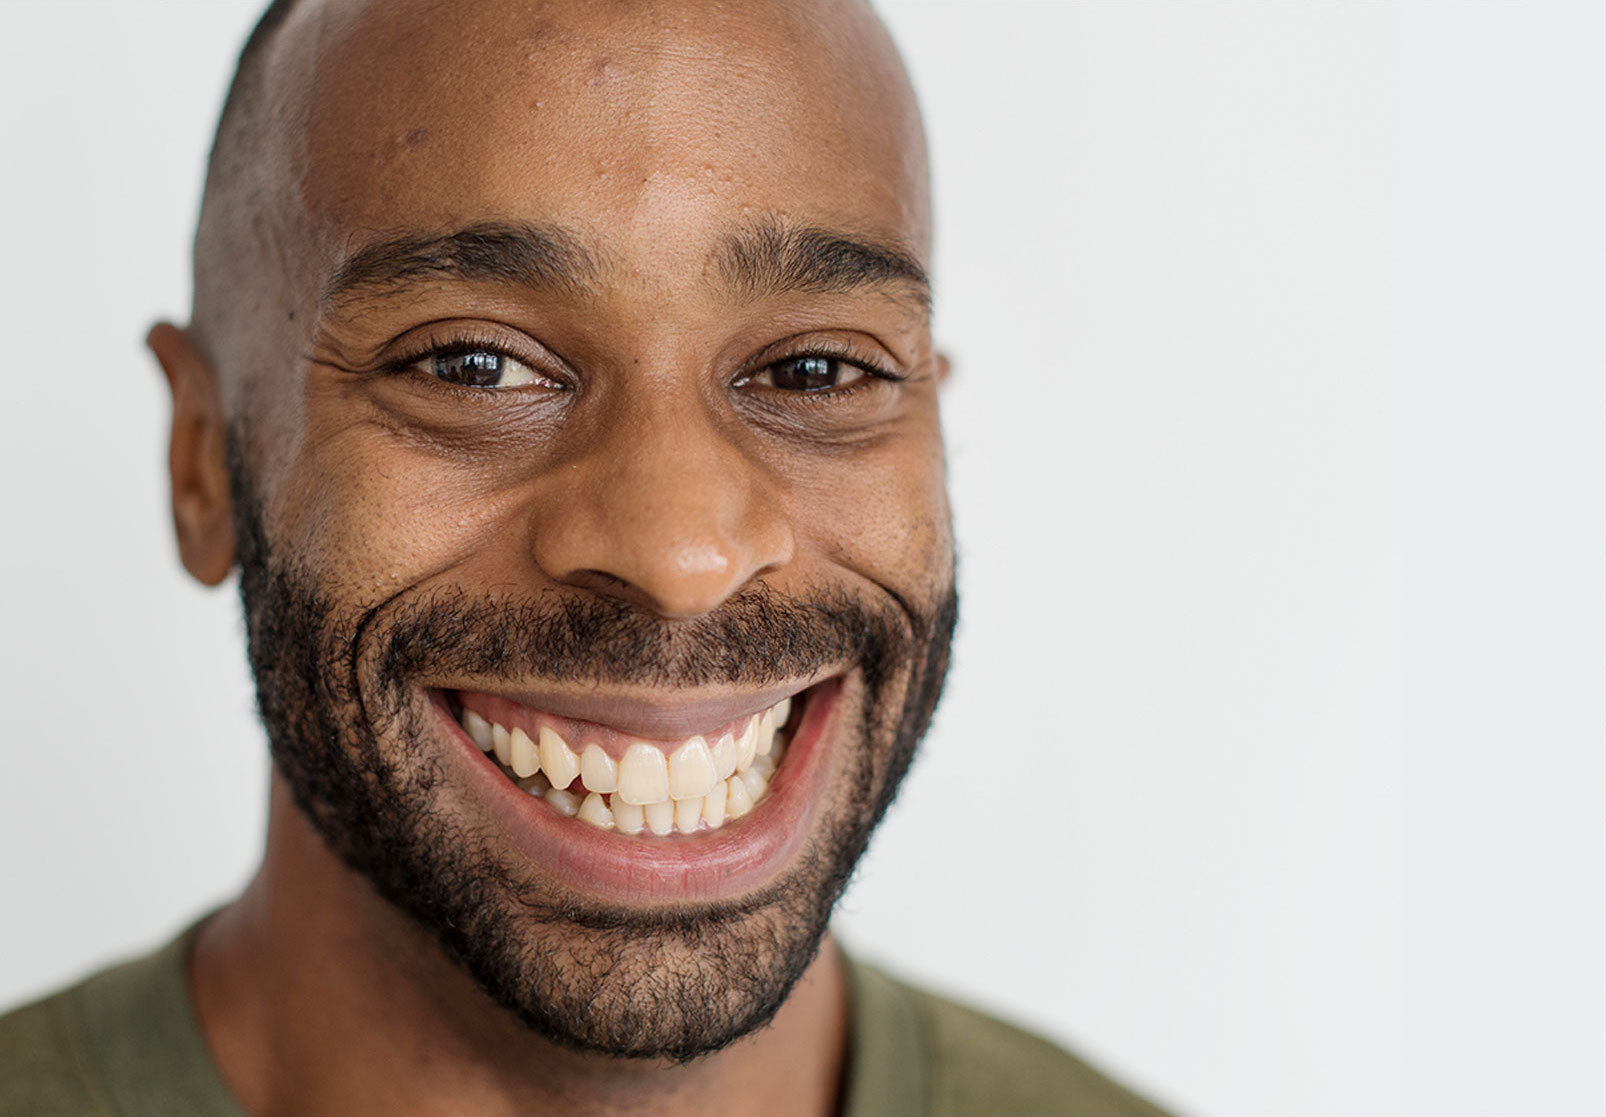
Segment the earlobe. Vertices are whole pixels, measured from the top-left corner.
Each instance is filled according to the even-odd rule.
[[[169,459],[174,524],[181,560],[191,575],[206,585],[217,585],[225,579],[235,563],[235,542],[226,457],[226,419],[215,374],[184,330],[163,321],[151,328],[146,341],[162,368],[170,388],[173,404]]]

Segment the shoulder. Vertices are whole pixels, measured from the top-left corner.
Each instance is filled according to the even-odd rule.
[[[16,1009],[0,1017],[0,1116],[106,1113],[110,1108],[98,1093],[89,1070],[90,1059],[82,1044],[84,1031],[79,1000],[82,990],[81,984]]]
[[[1073,1114],[1077,1117],[1166,1117],[1162,1111],[1071,1052],[1046,1039],[963,1004],[890,977],[872,966],[850,963],[855,999],[855,1024],[862,1029],[873,1028],[882,1034],[854,1041],[855,1056],[876,1057],[876,1049],[891,1042],[900,1048],[890,1068],[900,1084],[878,1104],[863,1092],[879,1077],[873,1068],[861,1067],[852,1072],[865,1114],[898,1110],[948,1117],[985,1114],[991,1117],[1046,1117],[1053,1114]],[[888,1032],[907,1032],[902,1038],[889,1037]]]
[[[947,1100],[943,1113],[1039,1114],[1073,1113],[1087,1117],[1100,1113],[1116,1117],[1162,1117],[1162,1112],[1077,1056],[1050,1041],[974,1009],[921,990],[911,989],[910,994],[922,1003],[930,1028],[933,1052],[934,1097]]]
[[[186,962],[197,924],[156,952],[101,970],[71,987],[0,1016],[0,1117],[102,1114],[208,1114],[216,1117],[240,1112],[213,1065],[188,1000]]]

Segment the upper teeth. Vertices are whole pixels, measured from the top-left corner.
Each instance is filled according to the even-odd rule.
[[[562,738],[549,727],[542,727],[539,733],[539,767],[548,777],[554,787],[567,788],[579,773],[580,769],[579,759]]]
[[[533,776],[542,767],[536,746],[522,729],[515,727],[511,732],[511,761],[510,765],[518,776],[523,777]],[[553,780],[553,784],[562,786],[559,781]]]
[[[649,744],[638,742],[630,746],[620,764],[618,778],[618,796],[626,802],[644,806],[671,798],[666,760],[662,752]]]
[[[578,755],[551,725],[541,725],[534,740],[523,727],[506,728],[469,709],[462,710],[461,725],[475,744],[518,777],[518,784],[559,811],[599,827],[634,834],[646,829],[657,835],[716,828],[747,813],[765,796],[783,748],[776,740],[777,730],[790,716],[791,699],[782,702],[745,720],[739,731],[724,732],[712,744],[703,736],[692,736],[669,752],[646,741],[633,742],[617,762],[597,742],[587,743]]]
[[[583,783],[589,790],[599,793],[612,793],[617,790],[618,772],[618,765],[599,745],[592,743],[586,747],[581,756],[580,767],[580,777]]]
[[[710,751],[704,739],[697,735],[680,746],[668,757],[669,796],[678,801],[704,797],[711,789],[716,781],[715,769]]]

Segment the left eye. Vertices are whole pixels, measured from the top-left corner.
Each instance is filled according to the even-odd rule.
[[[527,365],[507,355],[487,349],[469,349],[457,351],[438,353],[424,359],[418,363],[440,380],[454,385],[478,388],[513,388],[537,383],[545,380]]]
[[[787,392],[823,392],[853,383],[866,375],[865,370],[838,358],[824,355],[804,355],[786,359],[770,365],[754,376],[752,381]]]

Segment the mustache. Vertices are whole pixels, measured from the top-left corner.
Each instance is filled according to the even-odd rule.
[[[856,663],[874,686],[903,658],[931,623],[897,602],[874,606],[833,588],[796,598],[759,583],[737,593],[712,612],[693,618],[669,621],[625,600],[587,594],[478,598],[457,590],[368,611],[359,623],[353,649],[368,630],[374,633],[379,678],[397,681],[422,677],[540,677],[551,681],[684,687],[720,684],[760,687],[808,677],[843,662]]]

